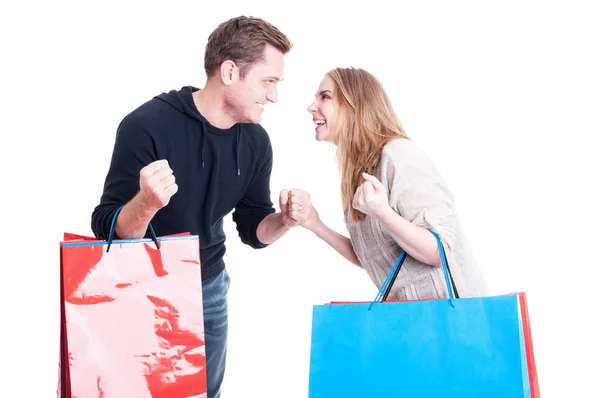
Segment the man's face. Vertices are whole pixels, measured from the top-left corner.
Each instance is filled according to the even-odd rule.
[[[260,123],[265,105],[269,102],[277,102],[277,84],[283,79],[284,59],[283,53],[271,46],[267,45],[264,50],[263,59],[252,65],[248,71],[244,78],[237,78],[231,85],[226,98],[226,105],[229,111],[237,123]]]

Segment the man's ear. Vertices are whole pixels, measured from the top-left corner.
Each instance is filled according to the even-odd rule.
[[[221,64],[220,71],[220,75],[222,82],[226,85],[231,85],[234,81],[239,80],[239,69],[234,62],[230,60],[226,60]]]

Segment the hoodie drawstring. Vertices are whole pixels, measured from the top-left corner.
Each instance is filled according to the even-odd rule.
[[[201,157],[201,161],[202,167],[204,170],[204,153],[206,145],[207,133],[205,123],[201,123],[202,127],[202,132],[203,136],[202,140]]]
[[[238,123],[236,131],[236,163],[237,173],[238,177],[241,173],[240,172],[239,158],[240,142],[240,126]]]

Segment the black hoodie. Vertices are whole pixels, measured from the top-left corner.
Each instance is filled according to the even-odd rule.
[[[214,276],[224,269],[225,239],[223,228],[223,218],[234,209],[233,218],[242,241],[254,248],[262,248],[267,246],[257,239],[256,230],[259,223],[269,214],[275,212],[271,199],[270,178],[273,156],[269,136],[259,124],[237,124],[229,129],[220,129],[213,126],[198,112],[191,94],[198,89],[188,86],[155,97],[132,112],[123,119],[118,128],[110,166],[99,205],[93,210],[91,228],[97,239],[107,239],[112,219],[116,210],[134,197],[139,190],[139,174],[141,169],[153,161],[167,159],[176,179],[178,190],[167,206],[159,210],[151,222],[157,236],[188,232],[199,236],[203,281]]]

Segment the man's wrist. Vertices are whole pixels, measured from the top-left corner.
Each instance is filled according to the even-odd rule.
[[[160,209],[161,208],[156,208],[149,205],[147,203],[144,199],[141,193],[134,197],[130,203],[134,217],[141,221],[149,222]]]

